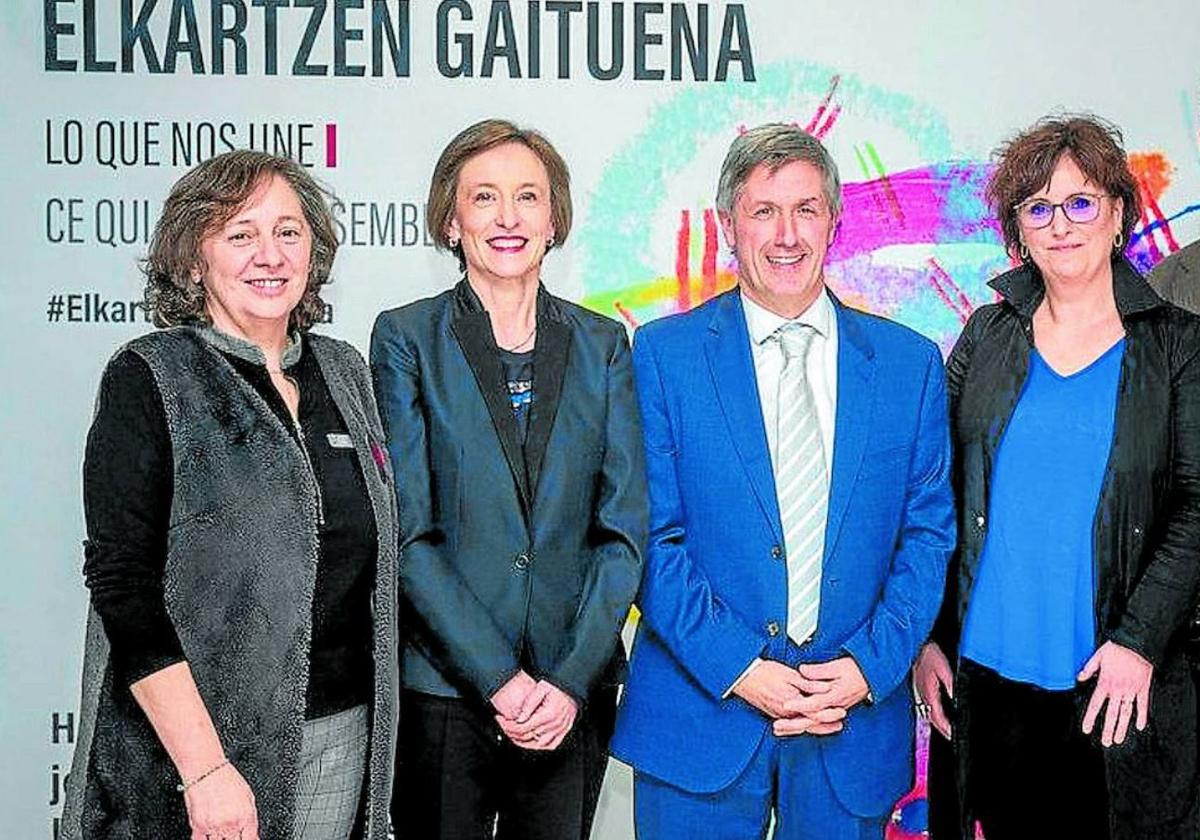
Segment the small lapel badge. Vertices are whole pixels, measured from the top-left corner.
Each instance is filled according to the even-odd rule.
[[[353,449],[353,441],[350,434],[329,432],[326,436],[329,447],[337,449]]]
[[[389,456],[384,447],[375,441],[370,441],[370,447],[371,453],[379,472],[381,479],[386,483],[388,479],[387,465]]]

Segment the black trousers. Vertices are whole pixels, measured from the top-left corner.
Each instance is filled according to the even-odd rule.
[[[1082,714],[1094,683],[1069,691],[1052,691],[1010,680],[970,660],[962,660],[957,684],[956,725],[966,727],[965,798],[967,812],[981,823],[987,840],[1070,838],[1105,840],[1109,837],[1107,791],[1102,751],[1096,739],[1081,733]]]
[[[607,747],[615,724],[616,687],[595,690],[561,745],[553,752],[529,751],[512,744],[496,725],[492,708],[464,698],[445,698],[409,691],[403,693],[392,819],[398,840],[504,840],[586,840],[590,833],[607,763]]]

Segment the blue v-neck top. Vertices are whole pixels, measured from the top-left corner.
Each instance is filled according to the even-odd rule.
[[[1096,648],[1093,523],[1112,443],[1119,378],[1125,343],[1123,338],[1085,368],[1065,377],[1055,372],[1035,349],[1031,354],[1029,375],[999,446],[992,471],[987,532],[960,645],[962,655],[1011,679],[1058,691],[1074,687],[1076,674]]]

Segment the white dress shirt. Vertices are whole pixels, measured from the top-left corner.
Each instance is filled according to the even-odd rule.
[[[785,361],[782,346],[777,334],[778,328],[792,321],[812,326],[816,330],[806,358],[806,376],[813,393],[826,463],[826,474],[831,480],[837,393],[837,316],[827,291],[823,290],[807,309],[794,319],[785,318],[766,309],[742,293],[741,297],[751,344],[753,362],[770,457],[774,471],[778,463],[777,440],[779,382]],[[762,659],[755,658],[726,691],[726,698]]]
[[[775,331],[790,321],[811,325],[816,331],[806,359],[806,375],[814,396],[826,462],[826,474],[831,477],[837,394],[837,317],[828,293],[823,289],[816,300],[795,319],[787,319],[768,310],[751,300],[743,293],[741,297],[749,334],[762,414],[772,465],[777,468],[777,432],[779,380],[784,366],[783,349]]]

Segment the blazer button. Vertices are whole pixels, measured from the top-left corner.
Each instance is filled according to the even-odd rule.
[[[519,571],[524,571],[528,569],[532,561],[532,556],[526,552],[521,552],[514,558],[514,568]]]
[[[780,545],[776,544],[771,547],[770,552],[772,558],[777,559],[781,559],[783,556],[783,551]]]
[[[769,636],[774,637],[778,635],[780,631],[780,625],[775,621],[769,621],[766,625],[766,630]]]

